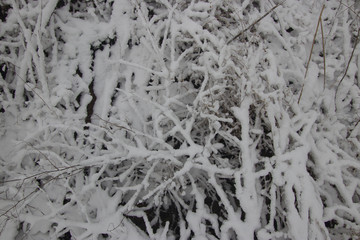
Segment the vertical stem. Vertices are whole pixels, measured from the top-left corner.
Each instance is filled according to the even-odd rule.
[[[312,46],[310,52],[310,53],[306,67],[306,69],[304,77],[304,82],[299,96],[298,103],[299,104],[301,99],[305,83],[305,81],[308,71],[310,62],[312,55],[313,50],[315,43],[318,30],[321,20],[321,18],[323,11],[325,7],[325,5],[323,5],[321,10],[317,25],[315,33],[313,39]]]
[[[324,33],[322,19],[321,14],[320,16],[320,20],[319,18],[320,22],[321,32],[322,40],[323,56],[323,62],[324,74],[323,72],[324,76],[323,85],[323,90],[325,90],[326,78],[326,63],[325,48],[325,44]]]

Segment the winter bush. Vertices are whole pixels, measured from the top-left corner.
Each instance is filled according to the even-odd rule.
[[[1,120],[0,225],[1,239],[294,239],[355,239],[360,236],[360,134],[359,114],[360,98],[358,71],[360,60],[357,45],[359,38],[359,9],[357,3],[349,0],[335,1],[288,0],[284,2],[253,0],[168,0],[47,0],[3,0],[0,4],[0,102]]]

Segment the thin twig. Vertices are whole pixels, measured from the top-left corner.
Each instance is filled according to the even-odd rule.
[[[51,170],[45,171],[35,174],[31,175],[21,179],[12,179],[4,181],[0,181],[0,184],[8,183],[10,182],[25,181],[25,180],[37,177],[41,175],[48,174],[61,171],[64,171],[72,168],[81,167],[80,169],[82,169],[81,165],[74,165],[72,166],[71,166],[63,168],[56,170]]]
[[[348,10],[352,12],[359,18],[360,18],[359,14],[355,11],[353,11],[355,10],[351,8],[356,4],[354,4],[350,6],[346,4],[341,1],[340,4],[341,5],[345,6],[347,9],[343,10],[345,11]]]
[[[276,5],[267,12],[264,15],[259,18],[245,29],[241,31],[235,36],[227,42],[227,46],[229,44],[244,33],[245,32],[252,28],[252,27],[258,23],[264,18],[277,8],[279,6],[283,4],[286,0]]]
[[[27,199],[40,190],[40,189],[38,186],[36,189],[31,192],[21,199],[16,202],[13,206],[8,209],[3,212],[5,213],[0,214],[0,217],[2,217],[6,215],[18,206],[21,202],[25,202]],[[43,187],[54,180],[58,179],[61,175],[65,174],[66,173],[61,173],[56,176],[52,178],[48,181],[43,184]]]
[[[306,68],[306,71],[304,77],[305,79],[307,76],[308,71],[310,62],[312,56],[313,50],[316,40],[316,38],[319,26],[321,22],[321,18],[323,11],[325,7],[325,6],[324,4],[320,13],[316,29],[313,39],[312,45],[309,57]]]
[[[123,126],[121,126],[117,124],[111,122],[102,118],[97,114],[93,114],[96,116],[101,120],[111,125],[119,128],[120,129],[124,129],[133,133],[135,132],[130,129]]]
[[[322,18],[320,15],[320,22],[321,32],[322,40],[323,56],[323,66],[324,70],[323,74],[324,74],[323,86],[323,90],[325,90],[326,78],[326,62],[325,45],[324,32],[323,27]]]
[[[355,124],[352,130],[351,129],[351,133],[346,137],[347,139],[351,138],[355,138],[357,136],[357,132],[356,129],[360,122],[360,117],[359,119]],[[354,133],[353,135],[354,131],[356,131],[355,134]]]
[[[330,27],[326,37],[327,40],[326,39],[326,43],[328,39],[330,35],[333,30],[335,24],[335,20],[339,14],[342,2],[342,0],[340,0],[339,5],[336,12],[334,17],[332,19],[331,24],[330,22],[331,27]]]
[[[325,5],[323,5],[320,13],[316,29],[313,39],[312,46],[310,52],[310,53],[306,67],[306,69],[304,77],[304,82],[302,86],[302,88],[298,99],[298,103],[299,105],[302,96],[305,83],[305,79],[306,79],[309,67],[310,61],[312,56],[313,50],[316,40],[316,38],[319,26],[321,22],[322,16],[321,18],[324,9],[325,7]]]
[[[51,112],[52,112],[59,118],[58,114],[53,110],[41,96],[42,95],[38,94],[35,90],[35,87],[33,88],[21,77],[20,76],[16,71],[11,71],[14,73],[15,73],[20,80],[24,82],[24,83],[30,90],[31,91],[36,95],[38,96]],[[14,65],[16,69],[17,67],[18,69],[18,66]]]
[[[30,146],[42,155],[56,170],[59,170],[59,168],[51,161],[50,160],[45,154],[35,147],[34,147],[32,143],[26,142],[25,143]]]
[[[335,95],[335,110],[336,108],[336,102],[337,94],[339,87],[347,74],[350,64],[354,54],[356,48],[359,41],[360,29],[359,27],[355,42],[351,55],[347,64],[346,70],[345,71],[339,83],[336,88]]]

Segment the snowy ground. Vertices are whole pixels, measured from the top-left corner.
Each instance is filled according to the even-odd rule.
[[[359,39],[360,1],[270,0],[82,0],[1,0],[0,8],[0,239],[221,239],[360,239],[360,83],[358,72],[360,65]]]

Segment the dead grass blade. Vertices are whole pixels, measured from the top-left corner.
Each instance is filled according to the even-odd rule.
[[[316,40],[317,33],[319,28],[320,23],[322,27],[321,21],[322,23],[322,14],[325,7],[325,5],[323,5],[320,13],[317,25],[316,30],[314,34],[312,45],[310,52],[310,54],[307,62],[306,69],[304,77],[304,82],[302,86],[298,100],[298,104],[300,104],[301,98],[302,96],[305,83],[305,79],[306,79],[309,67],[310,61],[312,56],[313,50]],[[324,42],[324,38],[323,37],[323,42]],[[325,52],[324,55],[325,57]],[[323,34],[321,35],[323,36]]]
[[[325,46],[325,42],[323,26],[321,14],[320,17],[320,23],[321,31],[322,41],[323,57],[323,72],[324,76],[323,85],[323,90],[325,90],[326,78],[326,59]],[[324,6],[323,7],[324,9]]]

